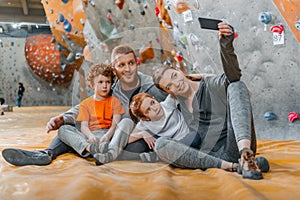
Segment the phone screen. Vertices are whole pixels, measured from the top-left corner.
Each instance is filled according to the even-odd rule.
[[[219,30],[218,28],[218,24],[223,21],[221,20],[215,19],[205,18],[199,17],[198,19],[200,23],[200,27],[203,29]]]

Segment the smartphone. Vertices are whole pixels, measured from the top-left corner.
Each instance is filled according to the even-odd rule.
[[[200,27],[203,29],[219,30],[218,28],[218,24],[223,21],[221,20],[215,19],[205,18],[199,17],[198,19],[200,23]]]

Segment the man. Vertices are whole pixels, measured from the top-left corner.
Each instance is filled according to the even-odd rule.
[[[167,95],[154,86],[151,76],[146,75],[138,71],[139,66],[137,62],[136,56],[132,48],[126,45],[121,45],[114,48],[112,52],[111,59],[112,65],[117,79],[113,87],[113,96],[119,98],[125,109],[125,113],[122,117],[122,121],[118,125],[116,132],[119,132],[120,138],[123,134],[127,139],[127,135],[133,130],[133,123],[128,123],[129,119],[123,119],[129,117],[128,110],[130,99],[131,97],[140,92],[146,92],[155,97],[160,101],[164,100]],[[4,159],[8,162],[16,166],[33,165],[47,165],[58,156],[65,153],[74,151],[71,147],[67,145],[56,136],[51,143],[49,147],[41,151],[30,151],[12,148],[4,149],[2,153]],[[51,118],[47,124],[46,128],[48,132],[58,129],[59,134],[64,132],[66,135],[68,131],[70,133],[78,131],[75,126],[79,106],[77,105],[61,115]],[[139,159],[139,153],[150,151],[143,139],[138,141],[127,145],[122,153],[119,157],[119,159]],[[114,143],[119,143],[118,137]],[[72,125],[67,128],[63,125]]]

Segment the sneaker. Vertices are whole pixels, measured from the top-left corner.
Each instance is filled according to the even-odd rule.
[[[270,170],[270,166],[268,161],[265,157],[261,156],[257,157],[255,159],[256,163],[257,161],[258,166],[261,171],[261,172],[265,173],[269,171]]]
[[[29,151],[20,149],[12,148],[7,148],[2,151],[2,155],[5,160],[9,163],[16,166],[34,165],[38,165],[41,166],[50,164],[52,160],[50,156],[45,152],[37,151]]]
[[[142,161],[147,163],[151,163],[158,162],[159,160],[159,159],[158,155],[154,152],[143,152],[145,153],[140,153],[139,156]]]
[[[243,177],[244,178],[249,179],[258,180],[263,178],[261,170],[259,169],[257,161],[255,161],[255,157],[253,151],[249,149],[243,149],[241,154],[240,165],[240,171]]]
[[[98,153],[94,154],[94,160],[96,164],[96,165],[100,165],[114,161],[113,160],[113,155],[109,152],[105,153]]]
[[[101,143],[95,143],[90,145],[90,153],[93,155],[97,153],[107,153],[108,149],[108,147],[109,143],[107,142],[103,142]]]

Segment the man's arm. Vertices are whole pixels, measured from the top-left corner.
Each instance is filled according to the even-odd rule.
[[[46,126],[46,130],[48,134],[51,131],[59,129],[62,125],[67,124],[74,125],[76,124],[76,120],[78,113],[79,109],[79,105],[76,105],[64,113],[61,114],[57,116],[51,118],[48,122]]]
[[[70,109],[64,113],[62,115],[64,119],[64,124],[76,125],[74,124],[76,124],[76,120],[79,112],[79,104],[75,106]]]

